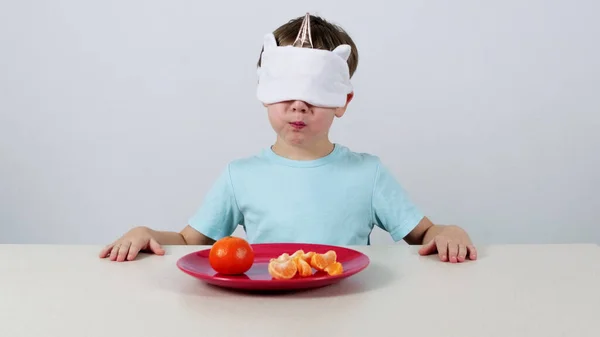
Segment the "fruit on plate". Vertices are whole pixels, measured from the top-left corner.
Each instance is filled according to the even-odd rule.
[[[335,252],[335,251],[330,250],[324,254],[313,254],[310,260],[310,263],[312,267],[319,271],[324,271],[327,266],[331,264],[336,262],[337,256]]]
[[[330,275],[335,275],[342,274],[343,272],[343,267],[341,263],[339,262],[333,262],[326,267],[325,266],[324,271],[328,273]]]
[[[310,263],[310,259],[316,254],[313,252],[304,253],[304,251],[303,250],[299,250],[297,251],[291,255],[291,258],[299,258],[307,262],[308,263]]]
[[[250,244],[242,238],[228,236],[216,241],[211,248],[209,254],[209,262],[212,268],[217,272],[226,275],[232,275],[243,274],[251,268],[254,262],[254,253]]]
[[[285,253],[274,259],[271,259],[268,265],[268,271],[271,276],[276,279],[290,279],[296,275],[298,269],[296,264],[294,260],[288,255],[290,254]]]
[[[312,274],[312,269],[310,264],[305,260],[300,257],[297,257],[293,259],[294,264],[296,265],[299,276],[304,277],[311,276]]]
[[[341,263],[337,261],[337,254],[332,249],[323,254],[312,252],[305,253],[303,250],[299,250],[291,255],[284,253],[276,258],[272,258],[269,263],[268,268],[269,273],[274,279],[285,280],[293,278],[297,275],[300,277],[307,277],[313,275],[313,268],[317,271],[323,271],[330,275],[338,275],[343,273],[343,267]]]

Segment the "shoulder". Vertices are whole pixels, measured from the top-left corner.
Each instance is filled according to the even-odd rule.
[[[342,150],[343,154],[342,159],[340,162],[344,170],[358,172],[366,177],[371,177],[375,185],[387,184],[391,183],[395,184],[399,184],[395,175],[379,156],[370,153],[353,151],[345,147]]]
[[[340,156],[341,162],[345,165],[374,169],[378,169],[381,164],[381,159],[376,155],[370,153],[364,152],[359,152],[353,151],[349,148],[345,146],[336,144],[336,146],[339,146]]]
[[[267,174],[271,169],[272,165],[263,152],[259,152],[259,153],[231,160],[227,163],[226,170],[231,180],[236,180],[251,177],[257,178],[261,175]]]
[[[230,161],[227,166],[229,170],[245,170],[251,168],[268,165],[269,163],[262,152],[256,154],[235,159]]]

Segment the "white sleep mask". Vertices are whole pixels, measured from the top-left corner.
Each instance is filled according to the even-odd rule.
[[[351,53],[351,46],[346,44],[339,46],[332,51],[312,48],[312,41],[310,35],[310,27],[308,14],[294,45],[286,46],[278,46],[275,38],[272,33],[266,35],[264,39],[264,47],[261,59],[261,65],[258,69],[258,79],[257,97],[263,104],[269,104],[291,100],[301,100],[314,106],[331,108],[344,107],[347,102],[348,94],[353,91],[347,61]],[[301,47],[307,43],[307,34],[310,48]]]

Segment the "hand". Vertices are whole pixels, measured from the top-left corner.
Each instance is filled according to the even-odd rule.
[[[165,251],[164,250],[152,235],[152,231],[145,227],[136,227],[128,232],[119,239],[102,249],[99,255],[100,258],[105,258],[109,256],[111,261],[116,261],[121,262],[127,260],[134,260],[140,251],[147,250],[158,255],[164,255]]]
[[[437,251],[440,260],[444,262],[448,261],[452,263],[463,262],[468,258],[474,261],[477,257],[477,252],[468,235],[462,228],[455,226],[444,226],[430,241],[421,247],[418,254],[425,255],[429,255],[434,253]]]

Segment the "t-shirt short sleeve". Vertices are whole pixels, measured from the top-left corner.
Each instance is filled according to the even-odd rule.
[[[379,163],[376,175],[374,186],[372,202],[372,208],[374,223],[379,227],[389,232],[394,241],[400,241],[415,228],[425,215],[411,202],[405,190],[384,165]]]
[[[220,175],[206,195],[204,199],[203,203],[193,216],[189,220],[189,225],[206,236],[215,240],[231,235],[235,230],[237,226],[243,224],[243,216],[238,207],[230,177],[229,165]]]

